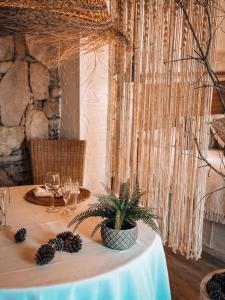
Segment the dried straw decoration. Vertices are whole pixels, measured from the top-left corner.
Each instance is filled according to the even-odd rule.
[[[109,15],[107,6],[104,0],[26,0],[0,0],[0,28],[1,34],[21,34],[28,33],[30,38],[42,47],[42,44],[49,47],[55,46],[58,50],[56,59],[65,59],[75,55],[81,50],[88,52],[96,50],[113,41],[128,45],[128,41],[122,32],[117,29],[113,24],[111,16]]]
[[[120,30],[125,31],[133,45],[134,53],[132,62],[122,47],[111,47],[110,77],[110,96],[108,126],[108,157],[107,174],[108,184],[113,181],[113,189],[117,191],[119,184],[130,178],[132,186],[137,179],[141,187],[147,192],[142,204],[154,208],[156,213],[161,217],[160,225],[163,240],[175,251],[179,250],[188,257],[198,259],[202,250],[202,239],[204,200],[200,200],[205,193],[206,169],[202,167],[202,163],[197,157],[197,151],[194,141],[194,136],[198,139],[202,153],[207,154],[209,130],[208,125],[210,113],[212,88],[198,88],[202,85],[207,85],[209,80],[201,64],[189,59],[184,61],[173,61],[193,54],[196,46],[181,9],[176,5],[175,0],[120,0],[114,1],[113,10],[117,19]],[[208,34],[208,29],[204,9],[194,0],[186,1],[187,10],[199,39],[201,43],[205,45]],[[214,32],[216,25],[216,13],[214,7],[210,7],[212,15],[211,25]]]

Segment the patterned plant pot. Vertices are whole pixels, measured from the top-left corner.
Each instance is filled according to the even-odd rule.
[[[127,249],[131,247],[135,244],[137,238],[138,232],[138,228],[136,224],[136,226],[129,229],[120,230],[119,232],[116,232],[116,230],[111,228],[107,226],[107,223],[101,227],[101,235],[103,242],[104,245],[109,248],[119,250],[123,250]]]

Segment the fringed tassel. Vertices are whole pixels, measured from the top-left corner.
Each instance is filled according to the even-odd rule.
[[[204,213],[204,218],[210,221],[215,222],[222,224],[225,224],[225,215],[223,214],[211,211],[205,210]]]

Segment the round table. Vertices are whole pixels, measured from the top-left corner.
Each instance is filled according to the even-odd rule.
[[[103,246],[98,232],[94,238],[90,237],[92,231],[98,219],[90,219],[82,223],[76,232],[81,235],[83,242],[82,250],[77,253],[56,252],[55,258],[50,264],[43,266],[37,266],[34,261],[35,253],[39,247],[60,232],[68,230],[67,224],[73,218],[62,216],[63,207],[59,213],[47,213],[45,207],[32,204],[24,200],[25,193],[30,190],[33,186],[10,187],[11,199],[11,204],[8,214],[8,223],[13,227],[8,231],[0,231],[0,300],[72,300],[167,300],[171,299],[165,255],[160,237],[140,221],[138,225],[139,232],[137,243],[130,249],[121,251],[109,249]],[[18,244],[14,243],[14,234],[20,227],[25,227],[27,231],[27,239],[22,243]],[[89,200],[79,204],[74,216],[82,211],[89,203],[94,201],[94,197]]]

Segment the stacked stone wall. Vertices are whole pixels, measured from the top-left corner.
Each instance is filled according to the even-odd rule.
[[[58,68],[48,62],[46,50],[42,46],[30,41],[28,37],[8,35],[10,36],[0,36],[0,186],[9,185],[18,185],[29,184],[32,182],[31,167],[28,148],[30,139],[35,138],[58,139],[60,135],[61,109],[61,86],[58,74]]]

